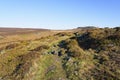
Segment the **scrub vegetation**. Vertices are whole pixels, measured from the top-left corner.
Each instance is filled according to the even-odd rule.
[[[94,27],[90,28],[79,28],[71,30],[60,31],[46,30],[29,30],[25,29],[21,33],[19,29],[15,29],[15,33],[9,29],[11,34],[10,34],[3,29],[0,30],[0,80],[120,80],[120,29],[119,27],[113,28],[99,28]]]

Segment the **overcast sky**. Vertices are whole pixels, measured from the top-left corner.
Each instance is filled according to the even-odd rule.
[[[13,27],[38,28],[57,29],[68,29],[75,28],[81,26],[92,26],[107,27],[111,27],[120,26],[120,0],[0,0],[0,27]]]

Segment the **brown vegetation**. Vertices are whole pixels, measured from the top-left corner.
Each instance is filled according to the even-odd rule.
[[[77,29],[65,31],[58,31],[40,30],[32,29],[34,30],[28,29],[0,29],[0,35],[2,35],[2,38],[0,38],[0,79],[5,80],[120,80],[120,27],[115,27],[117,28],[97,28]],[[5,31],[9,30],[8,33]],[[12,31],[15,30],[15,32]]]

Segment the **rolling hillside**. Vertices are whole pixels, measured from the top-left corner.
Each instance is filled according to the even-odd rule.
[[[82,28],[70,30],[63,31],[43,30],[45,29],[40,30],[34,29],[0,29],[0,80],[120,80],[120,27],[115,27],[117,28],[87,28],[82,29]]]

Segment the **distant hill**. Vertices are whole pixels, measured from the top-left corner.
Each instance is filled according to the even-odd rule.
[[[84,27],[77,27],[77,29],[93,29],[98,27],[92,26],[86,26]]]
[[[40,29],[26,28],[4,28],[0,27],[0,35],[8,35],[21,34],[31,33],[43,31],[51,31],[48,29]]]

